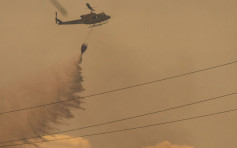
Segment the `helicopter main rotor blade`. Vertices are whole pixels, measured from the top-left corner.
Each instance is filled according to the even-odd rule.
[[[86,5],[88,8],[89,9],[92,11],[95,11],[93,7],[91,7],[89,3],[86,3]]]
[[[56,0],[49,0],[60,12],[62,15],[67,15],[67,12],[61,4]]]

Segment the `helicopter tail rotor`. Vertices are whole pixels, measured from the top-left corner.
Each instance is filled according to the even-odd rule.
[[[59,0],[49,0],[57,9],[63,16],[66,16],[67,15],[67,11],[66,10],[58,1]]]
[[[56,16],[55,17],[56,24],[60,24],[59,25],[63,23],[60,19],[57,18],[57,10],[55,13]]]

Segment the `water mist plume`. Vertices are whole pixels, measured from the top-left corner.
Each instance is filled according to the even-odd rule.
[[[0,117],[0,142],[18,139],[40,135],[44,135],[56,131],[55,125],[61,124],[62,119],[66,119],[73,118],[72,110],[77,108],[82,109],[80,106],[81,102],[80,96],[78,94],[83,91],[82,82],[81,69],[80,65],[78,65],[81,61],[81,56],[76,60],[68,62],[46,69],[36,74],[31,75],[25,79],[21,79],[16,76],[19,80],[14,82],[8,83],[4,83],[0,84],[0,111],[11,110],[28,106],[33,106],[53,102],[71,99],[76,99],[76,100],[63,103],[35,109],[4,115]],[[1,145],[15,144],[17,142],[7,143]],[[29,147],[27,146],[18,146],[21,147]],[[27,142],[26,140],[21,142]]]

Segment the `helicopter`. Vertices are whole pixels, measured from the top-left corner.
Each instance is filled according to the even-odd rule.
[[[89,3],[86,3],[87,8],[91,10],[91,13],[79,16],[82,18],[80,19],[68,21],[65,21],[65,22],[59,19],[58,20],[57,13],[56,11],[56,18],[55,16],[56,24],[61,25],[66,25],[79,24],[83,24],[92,25],[89,27],[94,27],[102,25],[108,22],[104,22],[111,18],[110,16],[105,14],[105,13],[101,12],[103,13],[94,13],[95,9],[92,7],[91,7]]]

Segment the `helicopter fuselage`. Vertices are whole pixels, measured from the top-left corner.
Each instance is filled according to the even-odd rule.
[[[74,20],[70,21],[66,21],[64,22],[57,18],[57,15],[56,18],[56,23],[59,25],[76,24],[95,24],[100,23],[106,21],[111,18],[111,17],[107,15],[104,13],[98,13],[98,14],[91,12],[90,14],[82,15],[81,14],[81,19]]]

